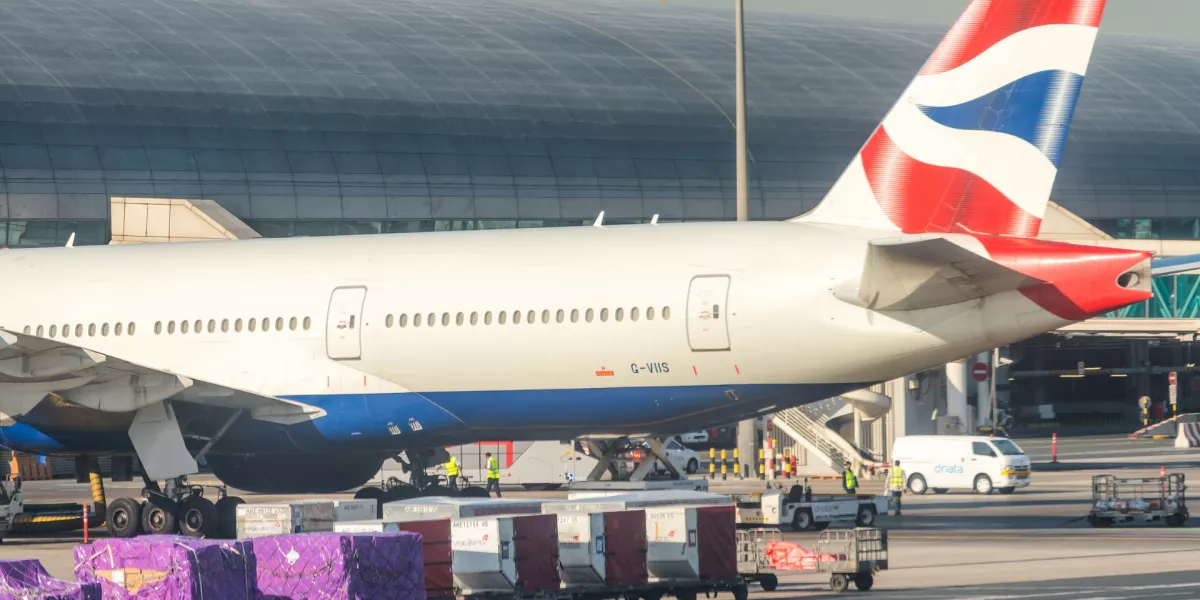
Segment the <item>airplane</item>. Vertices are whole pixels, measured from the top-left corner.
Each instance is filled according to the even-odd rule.
[[[0,317],[0,444],[28,454],[140,459],[148,485],[163,480],[174,495],[153,488],[146,504],[120,500],[121,522],[169,533],[180,510],[212,520],[212,502],[185,493],[202,455],[216,477],[237,489],[274,493],[337,492],[366,484],[386,458],[404,455],[416,473],[428,468],[428,450],[489,439],[531,440],[671,435],[741,420],[845,393],[1047,332],[1151,297],[1150,253],[1035,240],[1101,19],[1103,0],[973,0],[817,208],[789,221],[659,224],[532,229],[13,250],[0,254],[0,272],[7,290]]]

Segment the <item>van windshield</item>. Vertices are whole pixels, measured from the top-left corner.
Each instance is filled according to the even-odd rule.
[[[1023,455],[1024,453],[1016,444],[1006,439],[994,439],[990,442],[999,450],[1001,454],[1008,456],[1014,456]]]

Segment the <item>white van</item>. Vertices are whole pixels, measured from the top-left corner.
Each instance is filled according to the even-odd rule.
[[[951,489],[972,489],[979,493],[988,494],[995,490],[1006,494],[1031,484],[1031,461],[1017,445],[1007,438],[975,436],[917,435],[897,438],[893,447],[892,460],[898,460],[907,478],[907,488],[916,494],[923,494],[930,489],[939,494]]]

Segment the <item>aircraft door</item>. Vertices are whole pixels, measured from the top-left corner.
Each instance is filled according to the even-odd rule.
[[[327,340],[327,353],[330,359],[357,359],[361,357],[362,311],[367,290],[364,286],[335,288],[331,296],[326,324]]]
[[[727,327],[728,309],[727,305],[730,280],[728,275],[705,275],[694,277],[690,283],[687,307],[687,328],[690,347],[694,351],[722,351],[731,349]]]

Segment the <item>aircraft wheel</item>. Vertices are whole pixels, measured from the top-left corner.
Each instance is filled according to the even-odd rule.
[[[778,580],[777,575],[772,574],[762,576],[759,582],[763,590],[769,592],[774,591],[778,585]]]
[[[107,506],[107,528],[110,535],[115,538],[131,538],[137,535],[141,526],[142,505],[137,501],[129,498],[118,498]]]
[[[151,496],[146,502],[141,515],[142,528],[147,534],[166,535],[175,533],[177,524],[176,513],[177,508],[174,502],[161,496]]]
[[[182,502],[179,506],[177,515],[180,533],[184,536],[202,538],[210,538],[218,533],[219,525],[219,516],[215,505],[209,500],[200,496],[191,496]]]
[[[237,506],[246,503],[241,497],[227,496],[217,501],[215,505],[217,514],[218,536],[223,539],[237,539],[237,527],[236,518]]]

